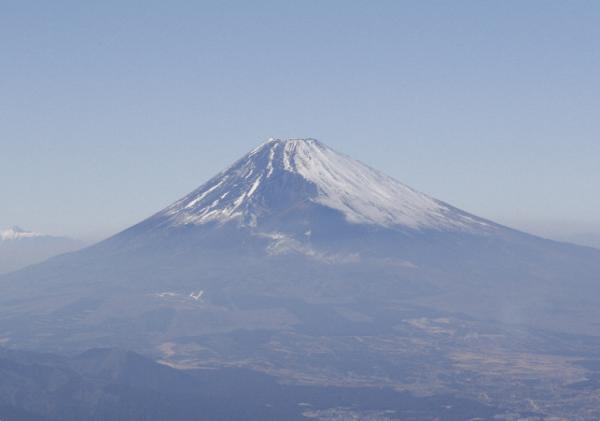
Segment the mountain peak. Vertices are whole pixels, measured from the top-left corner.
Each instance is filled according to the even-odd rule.
[[[289,159],[297,154],[310,154],[310,150],[324,150],[329,149],[326,145],[314,138],[290,138],[286,139],[270,138],[269,139],[250,152],[246,157],[258,155],[266,150],[273,153],[270,162],[272,162],[276,154],[282,154],[288,164],[294,159]],[[291,170],[288,165],[287,170]]]
[[[365,224],[391,228],[454,230],[479,230],[489,226],[488,222],[458,210],[425,194],[421,193],[370,167],[330,148],[318,140],[311,138],[271,139],[257,147],[199,188],[153,217],[170,226],[191,224],[200,225],[211,222],[224,223],[237,219],[242,225],[256,226],[262,218],[310,204],[338,212],[349,224]]]

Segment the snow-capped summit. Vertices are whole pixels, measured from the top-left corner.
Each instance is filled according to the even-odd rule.
[[[458,230],[482,230],[492,226],[486,221],[468,214],[407,186],[402,183],[311,138],[303,139],[269,139],[193,192],[154,216],[171,225],[200,224],[238,220],[241,224],[253,226],[264,217],[308,203],[325,207],[339,212],[348,223],[376,225],[388,228],[401,227],[415,229]]]
[[[41,237],[45,235],[40,233],[25,230],[17,226],[13,226],[5,230],[0,231],[0,240],[15,240],[25,238]]]

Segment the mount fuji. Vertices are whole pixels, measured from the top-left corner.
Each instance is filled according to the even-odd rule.
[[[268,140],[186,196],[139,223],[91,247],[0,277],[0,341],[9,347],[73,353],[94,347],[115,346],[136,351],[172,366],[182,368],[228,366],[253,368],[293,381],[347,385],[386,385],[414,392],[452,390],[455,381],[478,398],[490,375],[482,353],[496,353],[497,360],[516,361],[514,355],[537,355],[532,360],[545,361],[539,349],[554,353],[553,367],[563,369],[564,355],[590,356],[600,342],[600,250],[546,240],[478,217],[420,192],[313,139]],[[565,386],[563,370],[545,384],[550,391]],[[482,375],[475,383],[462,383],[462,373],[475,371]],[[506,406],[512,410],[528,403],[515,398]],[[510,387],[526,378],[505,377]]]
[[[186,235],[190,241],[199,241],[206,235],[214,246],[239,235],[245,236],[245,241],[235,240],[238,247],[250,241],[249,253],[264,249],[270,254],[293,252],[316,257],[346,252],[357,258],[382,255],[395,255],[394,247],[388,248],[387,240],[419,236],[428,233],[439,236],[444,234],[473,236],[486,238],[508,232],[506,228],[470,214],[419,192],[370,167],[331,149],[315,139],[270,139],[191,193],[139,224],[110,239],[107,243],[111,248],[117,243],[134,243],[140,239],[144,244],[149,237],[173,238],[178,235]],[[175,248],[186,247],[187,242],[177,238]],[[218,233],[234,229],[237,234],[222,236]],[[256,247],[256,242],[264,242],[266,247]]]

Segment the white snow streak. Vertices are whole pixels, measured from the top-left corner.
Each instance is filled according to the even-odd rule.
[[[192,207],[203,199],[209,194],[213,191],[215,190],[223,184],[224,180],[221,180],[219,183],[215,184],[215,185],[204,192],[199,196],[190,202],[186,205],[186,208],[190,208]]]

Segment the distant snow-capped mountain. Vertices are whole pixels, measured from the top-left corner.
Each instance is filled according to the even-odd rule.
[[[17,226],[14,226],[0,231],[0,273],[10,272],[21,268],[31,264],[38,263],[56,255],[76,250],[83,246],[82,242],[65,237],[53,236],[23,229]]]
[[[13,226],[9,228],[1,231],[0,232],[0,240],[6,241],[11,240],[16,240],[26,238],[44,237],[46,235],[39,233],[25,230],[17,226]]]

